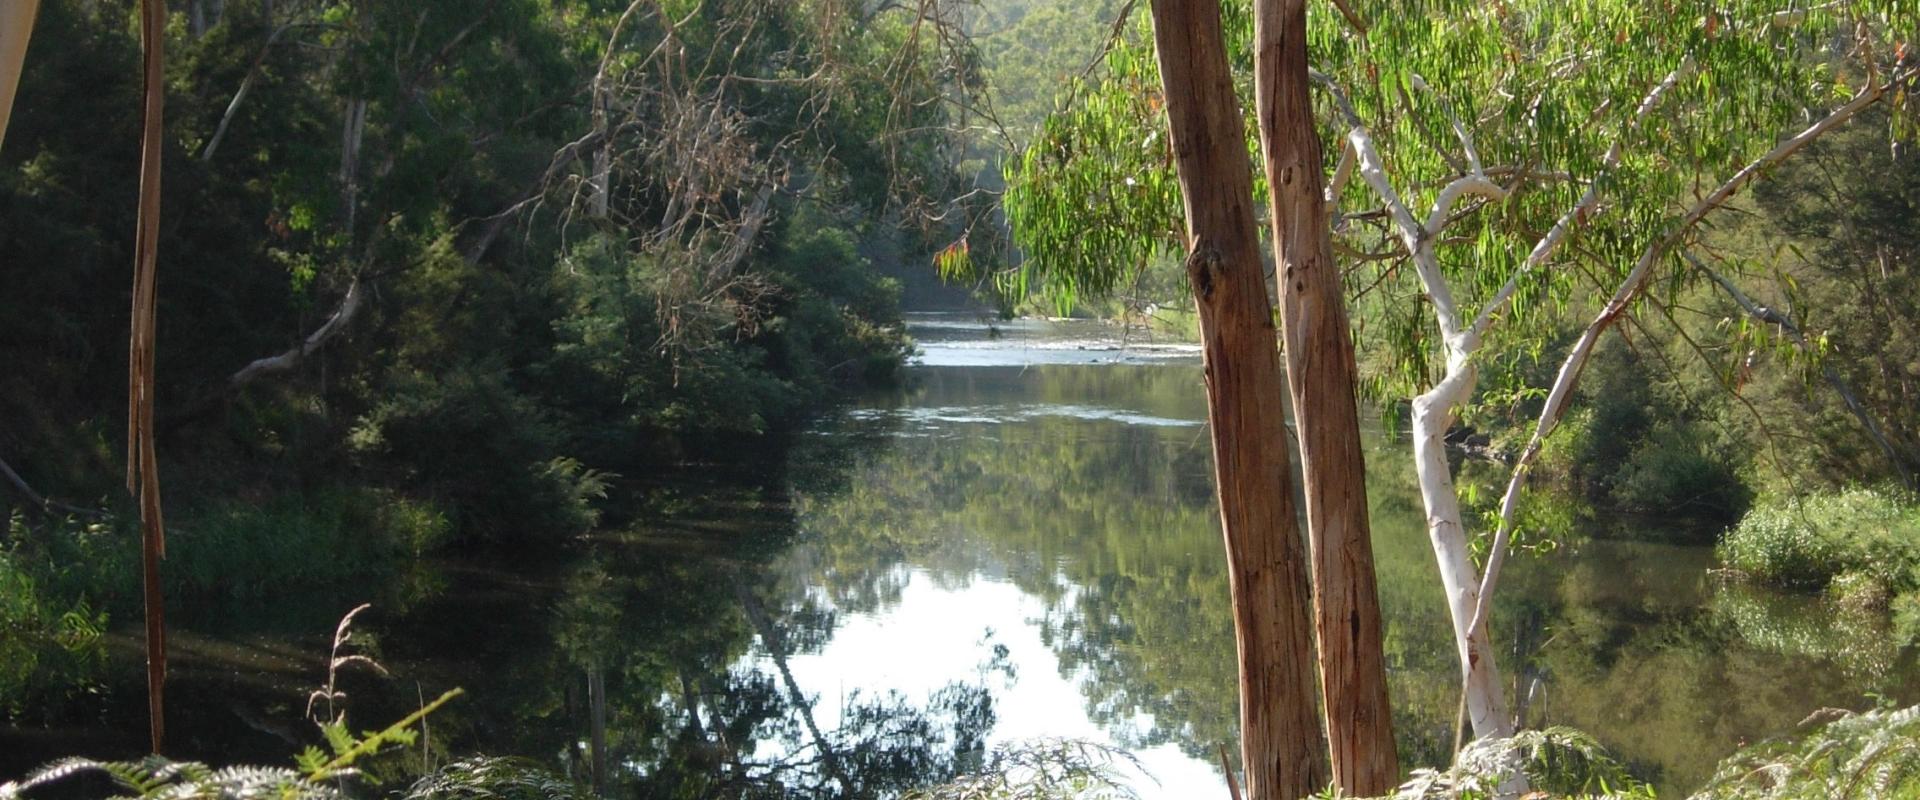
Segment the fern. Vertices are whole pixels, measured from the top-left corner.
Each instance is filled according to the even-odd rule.
[[[456,761],[417,781],[401,796],[399,800],[581,800],[587,796],[574,784],[525,759],[479,756]]]
[[[1715,775],[1694,800],[1848,800],[1872,798],[1900,798],[1920,796],[1920,706],[1896,710],[1876,710],[1858,714],[1842,711],[1818,712],[1802,725],[1818,726],[1800,740],[1770,742],[1748,748],[1723,762]]]
[[[232,767],[215,770],[200,762],[174,762],[153,755],[141,760],[105,762],[82,758],[70,758],[45,766],[22,781],[0,784],[0,800],[22,800],[26,791],[62,782],[85,773],[103,773],[138,800],[345,800],[345,796],[331,786],[309,780],[303,773],[292,769],[267,767]]]
[[[44,766],[23,780],[0,784],[0,800],[23,800],[27,791],[62,782],[84,773],[104,773],[136,800],[346,800],[340,781],[357,774],[353,764],[392,745],[407,745],[415,741],[413,726],[464,691],[456,687],[392,726],[356,738],[341,720],[322,727],[334,751],[331,756],[311,746],[296,759],[296,767],[233,766],[216,769],[200,762],[172,761],[155,755],[136,761],[99,761],[73,757]]]

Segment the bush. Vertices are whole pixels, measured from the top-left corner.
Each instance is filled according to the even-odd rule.
[[[1920,565],[1920,509],[1911,498],[1892,491],[1873,489],[1852,489],[1832,494],[1817,494],[1804,499],[1775,501],[1755,508],[1724,536],[1716,551],[1725,566],[1751,579],[1780,587],[1807,590],[1826,590],[1840,575],[1852,573],[1842,588],[1866,586],[1876,581],[1882,592],[1896,593],[1914,588],[1915,568]]]
[[[106,624],[106,615],[93,611],[84,598],[64,604],[48,593],[11,548],[0,550],[0,716],[21,719],[24,708],[47,696],[57,697],[83,688],[105,658],[99,637]],[[16,541],[24,526],[17,512],[9,522],[9,529]]]
[[[477,756],[456,761],[419,780],[397,797],[401,800],[574,800],[592,796],[589,792],[548,770],[536,762],[524,759]]]
[[[1698,426],[1679,423],[1661,423],[1642,439],[1613,476],[1612,498],[1623,508],[1634,511],[1726,521],[1736,518],[1751,503],[1751,495],[1731,460],[1718,453]]]

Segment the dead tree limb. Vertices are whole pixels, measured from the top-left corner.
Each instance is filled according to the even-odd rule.
[[[0,477],[4,477],[13,490],[32,507],[49,517],[65,514],[95,518],[103,518],[111,516],[103,510],[82,508],[53,500],[39,493],[18,474],[4,459],[0,459]]]

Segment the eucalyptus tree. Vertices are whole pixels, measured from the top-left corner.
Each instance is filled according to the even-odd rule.
[[[1163,83],[1170,145],[1184,201],[1188,253],[1185,264],[1199,311],[1217,496],[1225,540],[1238,660],[1241,743],[1247,797],[1257,800],[1304,797],[1324,786],[1324,740],[1316,708],[1306,559],[1296,526],[1284,416],[1276,399],[1284,387],[1252,203],[1252,174],[1243,139],[1244,122],[1234,90],[1218,0],[1155,0],[1152,5],[1156,57]]]
[[[1512,730],[1484,620],[1501,562],[1517,524],[1520,490],[1528,467],[1563,413],[1593,344],[1654,281],[1681,268],[1675,252],[1738,191],[1801,147],[1911,84],[1915,66],[1904,45],[1916,18],[1912,3],[1679,3],[1654,7],[1632,2],[1436,2],[1413,8],[1382,2],[1352,4],[1361,26],[1336,17],[1316,17],[1308,33],[1319,72],[1321,124],[1344,145],[1330,180],[1331,226],[1361,321],[1355,327],[1377,397],[1411,400],[1416,471],[1462,663],[1466,712],[1478,735],[1504,735]],[[1010,170],[1009,210],[1016,239],[1031,255],[1021,271],[999,276],[1009,288],[1073,292],[1108,289],[1130,270],[1178,247],[1178,207],[1169,201],[1168,148],[1159,133],[1162,103],[1137,30],[1107,56],[1107,72],[1056,115]],[[1503,495],[1484,574],[1479,570],[1445,449],[1445,434],[1463,415],[1535,403],[1540,414]],[[1551,386],[1525,386],[1521,371],[1561,343],[1590,286],[1608,296],[1568,346]],[[1474,402],[1483,369],[1501,378]]]
[[[1334,784],[1354,795],[1385,794],[1398,786],[1399,770],[1385,670],[1384,640],[1372,545],[1356,394],[1357,372],[1341,274],[1331,252],[1320,143],[1312,109],[1305,0],[1255,0],[1255,81],[1261,148],[1267,181],[1275,276],[1301,462],[1311,555],[1320,675]]]

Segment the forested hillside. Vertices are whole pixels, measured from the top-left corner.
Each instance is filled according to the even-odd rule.
[[[170,32],[158,409],[167,470],[185,507],[238,494],[261,500],[327,487],[388,492],[449,519],[459,536],[524,537],[579,530],[609,476],[707,456],[718,441],[779,430],[845,387],[891,379],[903,356],[895,287],[858,253],[878,229],[900,258],[926,251],[961,183],[947,154],[945,92],[968,91],[936,71],[940,47],[910,40],[904,13],[863,18],[855,5],[754,2],[673,4],[656,11],[616,4],[479,1],[422,6],[327,2],[195,3]],[[113,496],[130,244],[137,157],[139,44],[122,5],[53,3],[42,12],[0,168],[0,335],[0,456],[38,493],[88,507]]]
[[[1920,11],[1915,0],[483,0],[0,0],[0,161],[0,800],[118,787],[146,797],[1073,798],[1537,797],[1898,798],[1920,793]]]

